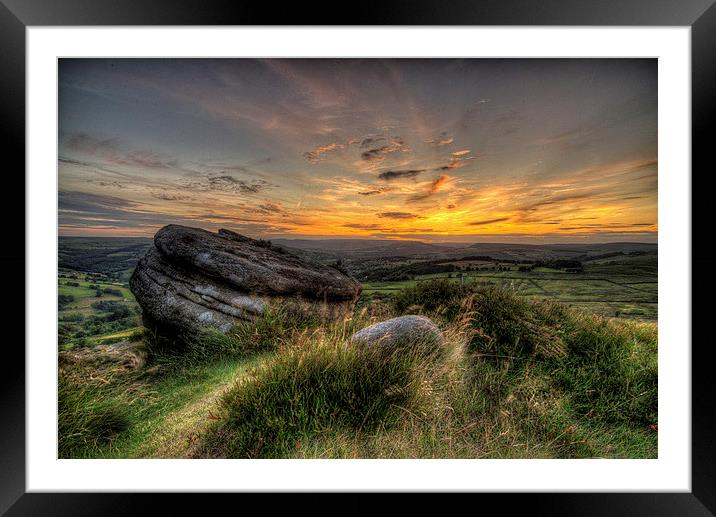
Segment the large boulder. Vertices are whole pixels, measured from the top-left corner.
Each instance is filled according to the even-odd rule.
[[[163,333],[184,334],[211,327],[227,333],[238,321],[249,321],[264,313],[271,304],[279,304],[289,311],[298,311],[326,319],[342,318],[351,311],[361,291],[361,285],[356,280],[333,268],[297,257],[264,241],[258,241],[224,229],[214,233],[200,229],[170,224],[158,231],[154,238],[154,245],[138,263],[130,279],[130,288],[142,309],[145,323]]]
[[[392,352],[398,350],[417,349],[421,352],[431,353],[440,349],[444,342],[444,338],[439,328],[428,317],[413,315],[405,315],[380,322],[365,328],[357,332],[351,337],[350,342],[355,345],[373,348],[378,347],[383,350]]]

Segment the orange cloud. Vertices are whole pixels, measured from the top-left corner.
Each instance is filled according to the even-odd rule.
[[[305,152],[303,155],[308,161],[314,164],[322,160],[322,156],[327,153],[341,148],[346,147],[342,144],[336,143],[328,143],[330,144],[316,146],[312,151]]]
[[[434,180],[430,186],[429,191],[430,194],[437,192],[450,178],[450,176],[446,175],[441,175],[435,180]]]

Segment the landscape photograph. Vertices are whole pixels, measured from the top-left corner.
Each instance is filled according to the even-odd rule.
[[[65,59],[58,60],[58,166],[57,349],[57,424],[58,458],[337,459],[499,459],[658,458],[658,148],[656,59],[317,58]]]

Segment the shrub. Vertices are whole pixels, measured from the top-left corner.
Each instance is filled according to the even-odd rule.
[[[445,319],[452,320],[459,314],[464,298],[471,292],[469,287],[460,285],[447,279],[442,278],[419,282],[415,286],[404,289],[394,296],[391,302],[394,310],[399,314],[417,310],[432,313],[440,311]]]
[[[74,302],[75,299],[73,295],[69,295],[59,294],[58,297],[58,307],[60,310],[71,303]]]
[[[108,313],[99,320],[108,322],[110,321],[114,321],[131,316],[131,310],[127,305],[120,301],[113,301],[103,301],[95,302],[91,305],[93,309]]]
[[[559,304],[551,302],[533,302],[522,299],[509,290],[491,286],[473,288],[471,304],[473,325],[476,331],[470,346],[471,350],[484,354],[505,357],[562,357],[566,354],[562,337],[562,325],[566,315],[564,308]]]

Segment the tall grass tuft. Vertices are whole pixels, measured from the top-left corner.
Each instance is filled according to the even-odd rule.
[[[147,346],[150,364],[161,366],[164,371],[175,371],[188,367],[233,357],[249,355],[275,350],[292,341],[293,336],[308,328],[315,328],[320,320],[307,313],[293,310],[289,307],[278,304],[268,305],[264,313],[252,320],[238,323],[226,334],[213,329],[207,329],[199,333],[168,339],[157,334],[147,333]]]
[[[522,358],[534,356],[544,358],[562,358],[566,356],[565,344],[562,338],[562,327],[568,315],[561,305],[551,302],[534,302],[522,299],[509,290],[502,288],[489,286],[474,288],[471,297],[472,321],[476,332],[471,344],[471,349],[482,354],[505,358]]]
[[[255,370],[252,375],[229,390],[222,399],[222,420],[208,436],[202,454],[232,458],[283,457],[296,447],[323,434],[341,430],[353,433],[367,433],[389,428],[406,412],[420,412],[420,403],[426,401],[431,381],[444,354],[426,355],[418,345],[399,348],[388,354],[379,347],[353,346],[342,339],[341,332],[327,333],[305,334],[290,346],[280,350],[273,360]]]
[[[128,428],[130,421],[124,406],[104,393],[99,388],[86,384],[73,383],[60,373],[58,388],[58,457],[63,458],[70,458],[86,456],[114,439],[116,435]]]
[[[460,285],[447,279],[442,278],[419,282],[414,286],[402,290],[391,299],[392,308],[398,314],[421,312],[428,314],[439,313],[443,319],[452,320],[458,317],[463,307],[463,301],[470,292],[470,287]]]
[[[559,387],[569,394],[574,410],[585,416],[612,423],[657,424],[658,394],[657,340],[655,331],[646,332],[639,323],[631,322],[612,323],[601,317],[587,315],[574,315],[569,322],[569,328],[564,334],[569,353],[565,359],[553,365],[551,373]]]
[[[500,386],[514,386],[525,372],[544,378],[555,398],[561,398],[561,410],[594,423],[639,425],[643,428],[657,423],[657,337],[654,325],[614,320],[573,310],[553,301],[531,301],[521,298],[509,289],[492,286],[471,285],[463,286],[441,280],[421,283],[400,293],[393,304],[394,310],[418,310],[448,322],[458,318],[469,319],[474,331],[468,350],[484,361],[493,362],[498,372],[502,372]],[[494,381],[494,372],[482,365],[479,370]],[[478,378],[479,389],[486,389]],[[409,299],[416,301],[414,305],[408,306]]]

